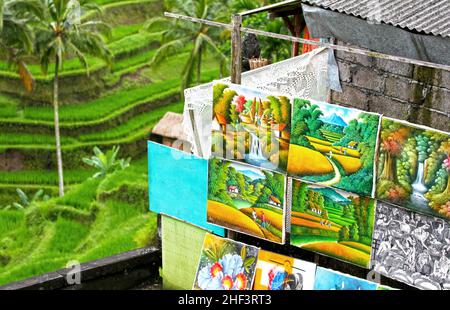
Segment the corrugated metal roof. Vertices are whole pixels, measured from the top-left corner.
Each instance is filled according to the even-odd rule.
[[[403,28],[437,36],[450,37],[450,0],[302,0],[302,2],[312,5],[358,17],[378,23],[382,23],[389,24]]]

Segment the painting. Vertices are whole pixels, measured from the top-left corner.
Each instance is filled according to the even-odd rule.
[[[259,168],[238,162],[215,158],[210,158],[209,165],[207,219],[209,223],[221,226],[239,232],[274,242],[283,244],[285,237],[285,176],[280,173]]]
[[[299,247],[348,262],[369,269],[371,256],[375,206],[375,202],[372,198],[362,197],[335,189],[320,186],[293,179],[292,184],[291,236],[291,244]]]
[[[256,166],[279,171],[286,171],[290,137],[291,105],[289,97],[269,94],[255,89],[233,84],[215,83],[213,87],[212,156],[242,161]]]
[[[275,253],[273,253],[268,251],[260,250],[256,267],[256,271],[254,287],[255,290],[314,290],[314,281],[316,269],[316,264]]]
[[[223,228],[208,224],[206,215],[208,172],[208,161],[190,154],[154,142],[148,141],[148,167],[149,199],[150,211],[160,214],[164,214],[200,227],[219,235],[224,236],[225,232]]]
[[[208,233],[205,237],[196,275],[193,288],[197,290],[250,290],[253,283],[257,258],[259,249],[255,247],[243,244],[229,239],[225,239]]]
[[[446,290],[450,289],[450,224],[443,219],[431,217],[393,206],[379,201],[377,208],[377,216],[374,234],[373,253],[373,267],[376,272],[420,289]]]
[[[295,99],[293,105],[293,111],[290,147],[288,155],[288,171],[289,175],[324,186],[333,187],[364,196],[374,197],[374,187],[375,157],[380,121],[380,115],[312,100]]]
[[[314,290],[377,290],[377,285],[376,283],[365,280],[345,274],[332,270],[323,268],[318,266],[317,269],[315,279]]]
[[[450,134],[438,131],[425,127],[421,127],[397,120],[387,118],[383,118],[382,125],[378,165],[377,198],[390,202],[417,212],[450,220]]]

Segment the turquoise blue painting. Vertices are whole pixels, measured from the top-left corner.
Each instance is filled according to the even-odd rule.
[[[318,267],[316,271],[315,281],[314,286],[314,290],[377,290],[377,284],[373,282],[368,281],[358,278],[354,277],[331,270],[320,267]]]
[[[214,225],[207,223],[207,199],[208,183],[207,179],[208,175],[208,161],[190,154],[156,143],[148,141],[149,201],[151,211],[160,214],[164,214],[195,225],[210,231],[220,236],[224,236],[224,229]]]

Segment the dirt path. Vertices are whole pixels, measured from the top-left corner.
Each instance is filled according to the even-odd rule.
[[[273,241],[277,241],[281,242],[282,240],[283,239],[279,239],[281,238],[275,235],[267,229],[262,227],[258,222],[258,225],[264,234],[267,239]]]
[[[336,184],[340,182],[341,180],[341,175],[339,170],[336,164],[330,159],[326,156],[325,156],[330,163],[333,167],[335,175],[333,178],[327,181],[317,182],[317,184],[325,186],[331,186]]]

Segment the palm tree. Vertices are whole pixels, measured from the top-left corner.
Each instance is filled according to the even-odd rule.
[[[44,4],[44,13],[38,21],[36,28],[36,51],[40,58],[41,67],[44,74],[47,74],[50,63],[53,62],[54,67],[53,92],[54,123],[55,131],[56,148],[59,188],[59,195],[64,196],[64,186],[59,124],[59,75],[63,62],[66,57],[77,57],[89,75],[89,65],[85,55],[90,55],[105,60],[109,65],[111,62],[111,54],[104,40],[102,33],[109,33],[109,28],[105,23],[95,20],[90,20],[86,21],[79,17],[81,13],[92,9],[99,9],[99,7],[90,1],[60,0],[41,0]]]
[[[32,53],[33,49],[34,36],[31,24],[38,16],[42,16],[42,6],[40,0],[0,0],[0,57],[7,59],[9,64],[16,66],[19,75],[27,91],[31,91],[33,87],[33,78],[26,65],[26,61]]]
[[[150,31],[154,30],[155,26],[162,27],[163,31],[162,36],[162,44],[150,61],[150,66],[157,66],[170,57],[178,54],[191,44],[194,44],[189,56],[185,64],[182,73],[181,94],[183,97],[183,92],[191,83],[195,73],[197,85],[201,83],[201,69],[203,57],[207,51],[210,51],[220,58],[219,61],[226,61],[227,58],[214,41],[220,34],[220,30],[207,25],[185,22],[179,23],[175,20],[171,20],[161,17],[156,17],[149,20],[144,27],[145,30]],[[223,5],[220,1],[200,0],[174,0],[165,2],[166,9],[172,12],[203,19],[214,19],[215,15],[224,10]]]

